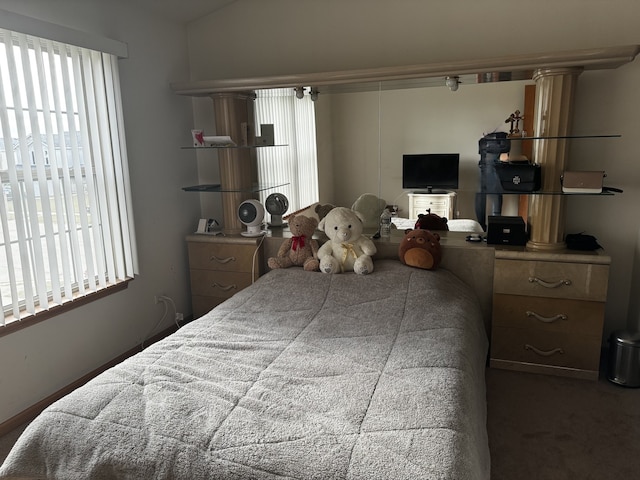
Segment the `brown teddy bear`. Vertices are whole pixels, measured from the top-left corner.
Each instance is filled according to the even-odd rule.
[[[318,221],[314,218],[310,218],[303,215],[289,215],[288,220],[289,228],[293,236],[284,240],[279,249],[276,257],[270,257],[267,262],[270,269],[285,268],[293,266],[302,266],[305,271],[319,271],[318,251],[319,247],[317,240],[313,239],[312,237],[318,225]]]
[[[440,263],[442,256],[439,234],[423,229],[416,229],[412,230],[408,229],[399,246],[399,259],[403,264],[414,267],[431,270],[436,269]]]
[[[315,212],[318,216],[319,220],[322,220],[330,210],[334,208],[334,205],[330,204],[317,204],[314,210]]]
[[[447,218],[438,216],[438,215],[430,212],[430,209],[428,209],[426,214],[419,214],[414,228],[417,229],[438,230],[449,231]]]

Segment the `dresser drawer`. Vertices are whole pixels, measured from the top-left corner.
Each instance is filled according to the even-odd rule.
[[[257,247],[250,245],[218,244],[202,242],[190,242],[188,245],[189,262],[190,268],[223,271],[246,272],[251,272],[254,253]],[[259,265],[258,258],[256,254],[256,264]],[[256,266],[256,278],[259,274]]]
[[[414,198],[414,207],[419,208],[423,208],[425,209],[431,207],[444,207],[448,206],[449,202],[448,197],[438,196],[433,198],[424,198],[422,197]]]
[[[190,276],[192,295],[197,296],[205,296],[222,298],[224,299],[229,298],[234,294],[252,284],[252,278],[250,273],[240,272],[223,272],[210,270],[192,269],[190,272]]]
[[[582,335],[588,335],[601,336],[602,332],[605,307],[605,303],[579,300],[496,294],[493,303],[493,325],[498,326],[518,328],[527,328],[551,332],[564,332]]]
[[[570,368],[579,370],[598,371],[601,348],[601,339],[599,335],[594,336],[573,334],[566,332],[551,333],[534,329],[525,329],[494,326],[492,330],[491,361],[498,360],[516,362],[522,364],[534,364],[546,366]]]
[[[606,297],[609,269],[608,265],[578,263],[514,260],[496,259],[495,263],[494,284],[494,293],[559,298],[591,300],[605,302]]]

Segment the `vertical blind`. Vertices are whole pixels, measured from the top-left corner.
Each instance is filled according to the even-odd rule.
[[[0,325],[17,320],[133,277],[138,272],[117,60],[113,55],[0,29],[0,177],[2,188],[0,199],[1,230],[0,239],[0,298],[4,315]]]
[[[275,144],[284,146],[273,148],[258,148],[258,177],[260,185],[273,185],[290,184],[273,190],[265,190],[260,193],[260,199],[263,203],[268,195],[276,191],[285,195],[289,201],[289,213],[298,210],[318,201],[318,185],[315,117],[314,104],[308,94],[301,99],[296,98],[294,88],[258,90],[256,94],[255,107],[256,124],[274,124]]]

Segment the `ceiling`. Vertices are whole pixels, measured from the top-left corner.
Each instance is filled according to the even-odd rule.
[[[132,0],[141,5],[146,9],[157,13],[168,19],[172,19],[180,23],[184,24],[223,8],[228,5],[238,0]]]

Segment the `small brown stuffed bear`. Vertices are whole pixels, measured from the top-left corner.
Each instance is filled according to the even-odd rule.
[[[406,265],[419,268],[431,270],[436,269],[440,263],[442,256],[440,241],[440,236],[436,233],[422,229],[416,229],[412,230],[408,229],[399,246],[399,260]]]
[[[430,209],[428,209],[426,214],[419,214],[414,228],[419,229],[436,230],[447,231],[449,230],[447,222],[447,218],[438,216],[438,215],[430,212]]]
[[[317,205],[316,205],[314,210],[315,212],[318,216],[319,220],[322,220],[330,210],[334,208],[334,205],[330,204],[319,204]]]
[[[312,237],[318,225],[318,221],[314,218],[310,218],[303,215],[289,215],[288,220],[289,228],[293,236],[284,240],[279,249],[276,257],[270,257],[267,262],[270,269],[285,268],[293,266],[302,266],[305,271],[319,271],[318,251],[319,247],[317,240],[313,239]]]

